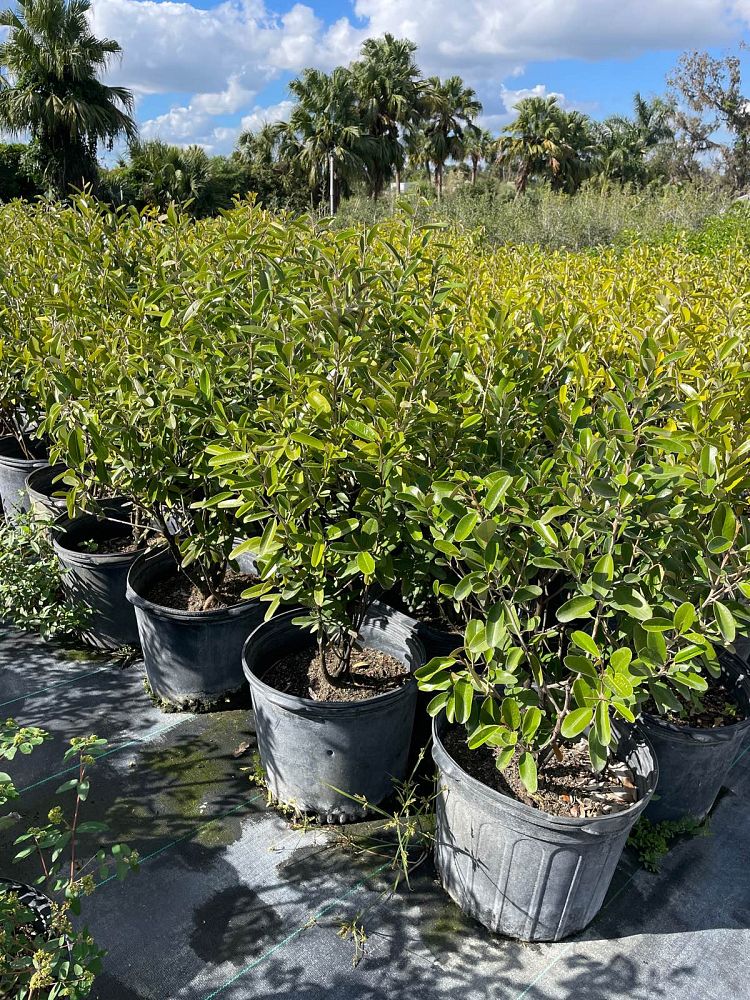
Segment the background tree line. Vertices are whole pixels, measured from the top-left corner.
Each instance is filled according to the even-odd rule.
[[[631,115],[613,115],[601,121],[562,106],[556,96],[523,98],[515,106],[516,117],[495,137],[478,125],[483,108],[475,93],[459,76],[425,77],[418,68],[414,43],[388,35],[365,40],[358,59],[329,73],[307,68],[289,86],[295,103],[287,120],[242,133],[231,156],[210,156],[200,145],[183,148],[138,137],[131,94],[125,88],[105,86],[100,79],[111,59],[122,52],[116,40],[95,38],[88,23],[89,0],[19,0],[15,9],[0,13],[0,24],[10,29],[0,48],[0,133],[24,141],[0,145],[0,200],[44,194],[63,198],[74,188],[91,185],[99,196],[115,204],[165,207],[169,202],[189,203],[195,216],[209,215],[231,204],[233,196],[254,192],[262,204],[275,208],[336,210],[342,198],[357,192],[377,201],[386,190],[401,190],[402,180],[416,182],[442,200],[448,175],[455,184],[512,183],[518,195],[539,183],[570,195],[591,179],[639,188],[654,184],[697,182],[709,177],[738,192],[750,186],[750,102],[743,92],[739,57],[693,52],[682,56],[663,96],[647,98],[636,92]],[[114,168],[100,168],[96,155],[122,142],[127,150]]]

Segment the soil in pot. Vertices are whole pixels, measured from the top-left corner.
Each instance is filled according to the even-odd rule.
[[[260,756],[273,797],[303,813],[317,813],[328,822],[348,822],[361,818],[393,792],[394,782],[404,778],[417,693],[414,681],[404,682],[424,661],[424,649],[414,633],[414,625],[404,617],[380,606],[369,611],[362,626],[352,662],[356,666],[366,654],[380,686],[372,695],[349,687],[343,700],[339,689],[330,700],[310,697],[310,670],[318,654],[315,640],[305,627],[293,623],[300,611],[289,610],[262,623],[248,638],[243,652],[243,667],[251,688]],[[300,695],[279,688],[291,681]],[[372,676],[365,682],[371,688]]]
[[[156,580],[149,586],[144,595],[147,599],[158,605],[183,611],[198,612],[231,607],[242,602],[242,595],[244,591],[258,582],[258,576],[237,572],[230,569],[215,594],[208,597],[183,573],[174,573]]]
[[[724,677],[715,678],[707,674],[708,689],[704,692],[695,692],[691,698],[674,693],[681,707],[660,715],[665,721],[680,727],[704,729],[714,729],[729,726],[748,718],[748,706],[738,698],[736,689],[726,682]],[[643,711],[651,715],[659,715],[659,708],[652,699],[643,705]]]
[[[271,666],[264,676],[264,681],[279,691],[319,701],[333,701],[344,702],[361,701],[401,687],[408,682],[410,675],[404,668],[404,664],[389,654],[368,646],[360,646],[353,651],[350,672],[345,676],[338,677],[340,657],[336,650],[329,649],[326,654],[330,673],[337,677],[334,683],[326,677],[318,649],[307,649],[287,655]]]
[[[561,760],[553,756],[539,771],[537,792],[530,795],[521,780],[518,768],[519,752],[502,772],[496,766],[497,750],[486,745],[473,749],[467,747],[465,731],[454,725],[447,729],[443,737],[443,744],[450,755],[469,775],[489,787],[531,807],[555,816],[583,818],[608,815],[625,810],[638,799],[632,768],[623,762],[613,760],[599,773],[592,772],[588,755],[587,742],[583,740],[561,747]]]
[[[102,555],[109,554],[123,555],[143,551],[144,547],[148,547],[158,541],[158,536],[154,535],[144,536],[142,532],[134,532],[124,528],[122,533],[112,537],[84,540],[80,540],[75,546],[76,551]]]

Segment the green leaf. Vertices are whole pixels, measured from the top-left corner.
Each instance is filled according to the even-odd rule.
[[[521,732],[523,739],[527,742],[531,740],[539,729],[543,716],[541,710],[536,706],[530,706],[524,714]]]
[[[504,770],[511,762],[515,754],[515,746],[510,746],[498,752],[495,762],[496,768],[500,771]]]
[[[361,573],[366,577],[370,577],[375,573],[376,564],[372,555],[368,552],[359,552],[356,559],[357,565]]]
[[[479,514],[475,511],[471,511],[462,517],[458,523],[453,533],[453,539],[459,542],[463,541],[469,536],[479,520]]]
[[[489,647],[486,640],[485,627],[481,621],[474,619],[467,624],[464,639],[466,648],[473,656],[477,656],[486,651]]]
[[[599,659],[601,655],[599,648],[592,636],[580,630],[575,630],[571,635],[571,639],[574,644],[597,659]]]
[[[316,450],[325,450],[326,446],[325,442],[305,432],[297,431],[291,434],[291,439],[297,443]]]
[[[577,619],[590,617],[589,612],[595,607],[597,602],[594,598],[581,596],[577,596],[567,601],[558,609],[556,617],[559,621],[565,623]]]
[[[431,717],[435,717],[442,711],[450,697],[450,692],[445,691],[440,693],[431,699],[427,706],[427,712]]]
[[[728,608],[721,602],[715,601],[713,605],[713,611],[714,617],[724,639],[730,643],[734,641],[736,633],[736,627],[734,617]]]
[[[467,742],[469,749],[475,749],[496,738],[503,731],[503,727],[499,725],[479,725],[469,736]]]
[[[523,783],[530,795],[536,794],[537,789],[537,767],[533,756],[528,752],[524,752],[521,756],[519,763],[519,774]]]
[[[504,617],[504,609],[502,603],[497,603],[487,613],[485,631],[485,637],[488,645],[494,648],[499,648],[503,642],[507,634]]]
[[[597,736],[596,728],[592,727],[589,731],[588,741],[590,758],[594,771],[599,772],[603,770],[607,762],[607,752],[606,747],[602,746]]]
[[[599,674],[597,668],[588,657],[570,654],[564,657],[564,663],[567,668],[574,672],[582,675],[597,683],[599,680]]]
[[[623,671],[627,669],[632,660],[632,649],[623,647],[613,651],[610,657],[610,664],[615,671]]]
[[[647,621],[653,617],[651,607],[640,592],[627,585],[615,586],[610,603],[613,607],[624,612],[637,621]]]
[[[486,511],[490,512],[494,511],[498,504],[504,497],[513,481],[512,476],[506,475],[497,481],[491,486],[486,495],[483,504]]]
[[[502,718],[509,729],[516,730],[519,728],[521,721],[520,709],[517,700],[513,698],[506,697],[502,703],[501,712]]]
[[[608,747],[611,741],[611,732],[608,703],[600,701],[596,708],[594,722],[596,729],[597,739],[602,747]]]
[[[692,603],[688,602],[684,602],[678,607],[673,616],[673,623],[675,628],[682,634],[688,631],[692,626],[696,617],[696,610]]]
[[[587,706],[570,711],[563,721],[561,729],[561,734],[567,739],[571,739],[577,736],[584,731],[591,722],[593,715],[593,710]]]
[[[556,534],[552,528],[548,525],[544,524],[540,521],[536,520],[531,525],[534,531],[551,547],[556,549],[560,545]]]
[[[473,687],[469,681],[464,679],[460,679],[454,684],[455,712],[455,721],[460,724],[466,723],[470,717],[474,693]]]
[[[600,580],[607,582],[612,581],[614,573],[614,562],[613,557],[609,554],[605,554],[596,563],[593,570],[593,575],[596,581]]]

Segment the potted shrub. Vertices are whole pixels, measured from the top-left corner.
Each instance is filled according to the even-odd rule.
[[[227,698],[246,690],[241,664],[242,643],[263,614],[259,602],[240,598],[252,578],[253,563],[229,563],[237,528],[232,510],[203,504],[210,492],[205,444],[215,436],[215,412],[232,412],[248,392],[244,357],[237,357],[245,335],[234,323],[239,305],[232,300],[233,286],[222,278],[227,265],[213,258],[215,244],[171,208],[163,225],[144,226],[142,233],[116,221],[96,224],[108,229],[104,252],[93,237],[88,287],[104,287],[108,308],[84,291],[66,316],[55,356],[47,371],[53,403],[45,425],[57,454],[69,467],[69,504],[72,510],[80,496],[96,492],[124,498],[133,508],[139,524],[153,530],[157,538],[147,551],[133,549],[118,564],[118,599],[135,619],[150,689],[166,706],[205,709],[225,704]],[[119,253],[133,283],[154,306],[145,310],[135,292],[119,299],[105,264],[94,259],[98,253]],[[91,518],[72,522],[58,541],[58,550],[85,547],[101,524]],[[171,247],[171,264],[164,269],[148,241]],[[73,213],[65,223],[77,232],[82,220]],[[77,563],[92,561],[85,551],[76,555]],[[73,299],[77,289],[66,290]]]
[[[83,899],[95,888],[95,875],[105,879],[111,872],[121,878],[138,867],[138,854],[123,844],[115,844],[107,851],[102,847],[88,857],[82,846],[90,835],[105,832],[106,824],[84,820],[84,813],[90,785],[89,775],[96,756],[106,745],[106,741],[93,736],[73,739],[63,760],[79,765],[75,776],[58,789],[59,794],[73,799],[70,810],[57,806],[50,810],[45,824],[32,826],[15,840],[18,850],[14,860],[22,863],[39,862],[42,871],[32,884],[8,878],[0,878],[0,924],[3,946],[0,956],[0,991],[4,997],[30,999],[43,995],[82,998],[89,994],[105,953],[97,947],[87,928],[77,926]],[[0,759],[12,760],[17,753],[27,754],[49,737],[47,733],[35,727],[20,727],[11,719],[0,725]],[[0,773],[0,807],[19,798],[10,775]],[[11,827],[22,818],[13,812],[0,816],[0,828]]]
[[[391,488],[378,473],[388,442],[372,450],[361,447],[375,438],[363,424],[356,431],[328,426],[326,438],[292,430],[281,455],[249,444],[245,463],[217,446],[211,448],[224,485],[246,481],[249,468],[261,479],[256,488],[245,487],[241,494],[255,521],[263,525],[263,534],[246,540],[234,553],[254,552],[263,580],[247,593],[268,603],[267,619],[247,640],[242,661],[251,690],[260,756],[274,798],[303,812],[316,812],[329,822],[345,822],[365,814],[368,806],[353,799],[359,795],[374,805],[383,800],[405,773],[416,700],[413,672],[425,659],[412,625],[375,600],[380,587],[393,583],[392,556],[403,540],[403,521],[391,499]],[[299,608],[274,614],[281,604]]]
[[[642,626],[647,633],[646,656],[650,656],[660,673],[637,692],[640,724],[656,751],[660,769],[660,787],[645,815],[654,822],[690,817],[699,822],[708,815],[750,728],[750,680],[747,663],[734,652],[735,640],[747,636],[750,625],[747,603],[750,592],[750,522],[747,515],[748,478],[744,466],[744,434],[737,448],[730,435],[714,433],[721,415],[715,411],[699,430],[675,427],[672,442],[679,447],[679,474],[673,477],[670,488],[676,501],[674,509],[660,518],[652,540],[654,566],[649,578],[650,599],[659,612]],[[692,664],[696,669],[690,685],[668,683],[675,664]]]
[[[285,360],[268,367],[266,396],[243,422],[216,418],[221,441],[209,448],[217,480],[218,502],[236,505],[238,519],[259,530],[235,551],[255,553],[263,580],[247,593],[268,603],[267,620],[248,638],[244,654],[245,672],[251,688],[261,760],[274,797],[302,811],[316,812],[330,821],[346,821],[366,813],[366,803],[381,802],[405,772],[417,692],[410,676],[425,656],[412,623],[375,600],[396,584],[396,562],[404,551],[414,523],[408,515],[411,492],[442,445],[446,422],[433,399],[442,399],[449,336],[437,321],[413,351],[411,325],[393,315],[401,309],[411,317],[432,294],[429,279],[419,293],[406,282],[400,299],[375,267],[361,269],[351,249],[342,259],[325,254],[291,293],[290,339],[267,349]],[[413,270],[429,264],[416,250]],[[389,276],[397,266],[409,271],[409,261],[393,261]]]
[[[493,930],[525,939],[556,940],[584,927],[599,909],[630,827],[651,800],[660,766],[641,729],[633,726],[639,705],[653,698],[658,711],[708,689],[710,677],[720,673],[714,646],[733,639],[732,621],[748,619],[739,602],[718,600],[739,585],[747,571],[743,540],[731,565],[727,554],[741,532],[722,502],[716,454],[696,413],[692,386],[685,389],[678,351],[668,361],[646,341],[639,369],[626,364],[620,376],[603,375],[599,393],[571,385],[545,403],[545,438],[510,469],[436,484],[422,500],[438,553],[459,581],[436,586],[465,613],[464,650],[458,655],[434,659],[418,672],[420,687],[435,694],[429,710],[436,717],[434,755],[440,771],[436,860],[442,882],[462,907]],[[726,481],[745,491],[740,450],[726,460]]]
[[[7,518],[12,517],[30,507],[25,485],[26,476],[47,464],[48,450],[45,442],[38,437],[38,429],[44,414],[44,399],[39,387],[40,375],[39,357],[44,353],[44,344],[35,322],[38,311],[38,290],[28,258],[21,249],[33,240],[31,221],[16,215],[13,220],[8,219],[12,233],[12,224],[18,225],[22,231],[15,234],[14,253],[6,255],[3,260],[2,279],[3,304],[0,310],[0,502]]]

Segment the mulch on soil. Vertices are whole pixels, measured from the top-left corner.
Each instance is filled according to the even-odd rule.
[[[562,761],[552,756],[539,772],[537,793],[530,795],[521,781],[518,769],[518,754],[503,772],[496,768],[496,750],[486,745],[470,751],[467,745],[465,732],[461,727],[453,726],[446,731],[441,740],[449,754],[468,774],[489,787],[541,811],[557,816],[581,818],[602,816],[622,811],[634,803],[638,797],[632,769],[622,762],[611,761],[601,773],[592,772],[585,740],[561,746]]]
[[[297,696],[320,701],[333,701],[346,702],[361,701],[403,686],[410,676],[404,665],[390,655],[366,646],[353,650],[350,673],[334,684],[326,678],[317,648],[309,648],[282,658],[269,668],[262,679],[277,690]],[[335,674],[340,668],[336,651],[329,648],[326,660],[330,673]]]

